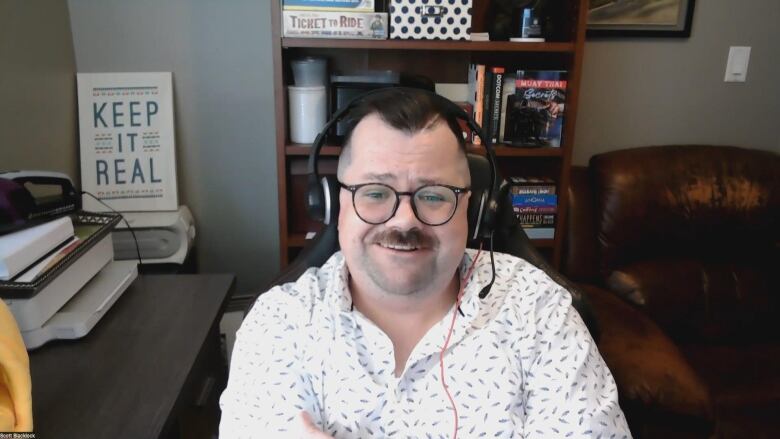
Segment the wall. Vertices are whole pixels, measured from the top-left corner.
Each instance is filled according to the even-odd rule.
[[[198,254],[201,272],[235,272],[238,276],[237,293],[251,292],[265,285],[278,270],[278,213],[276,179],[271,50],[270,3],[266,0],[233,0],[226,2],[176,0],[161,2],[154,0],[68,0],[78,72],[173,71],[176,147],[180,200],[191,208],[196,219]]]
[[[67,5],[57,0],[29,2],[21,0],[0,0],[0,170],[21,169],[39,169],[63,172],[78,180],[76,96],[74,73],[76,68]]]
[[[660,144],[691,143],[732,145],[771,150],[780,153],[780,46],[780,3],[776,0],[754,0],[746,3],[729,0],[701,0],[696,2],[691,37],[687,39],[638,39],[588,40],[586,46],[573,162],[584,165],[593,154],[627,147]],[[723,83],[729,46],[752,46],[747,83]]]

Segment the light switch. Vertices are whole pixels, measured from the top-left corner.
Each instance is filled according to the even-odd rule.
[[[745,82],[747,74],[750,55],[751,47],[747,46],[730,46],[724,81],[727,82]]]

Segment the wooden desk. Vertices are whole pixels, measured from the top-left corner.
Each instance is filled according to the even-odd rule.
[[[90,333],[80,340],[54,342],[30,353],[34,423],[38,438],[149,438],[191,436],[187,430],[192,422],[200,422],[204,410],[213,413],[218,396],[224,386],[226,371],[219,350],[219,321],[228,296],[235,284],[234,275],[142,275],[131,285]],[[201,431],[208,438],[211,432]]]

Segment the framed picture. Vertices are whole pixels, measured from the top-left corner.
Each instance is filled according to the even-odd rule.
[[[588,23],[587,33],[588,37],[671,37],[686,38],[690,36],[694,5],[695,0],[589,0]]]

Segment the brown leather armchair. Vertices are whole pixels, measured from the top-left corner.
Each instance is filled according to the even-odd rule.
[[[563,273],[585,289],[601,329],[600,350],[617,381],[622,404],[635,437],[696,437],[739,438],[780,437],[780,154],[732,147],[700,146],[662,146],[621,150],[593,156],[588,167],[572,169]]]

